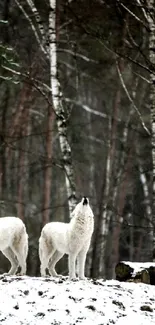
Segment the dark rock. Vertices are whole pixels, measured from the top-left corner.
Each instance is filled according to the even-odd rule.
[[[83,298],[76,298],[72,296],[69,296],[69,299],[72,299],[74,302],[78,302],[83,300]]]
[[[76,302],[76,298],[72,296],[69,296],[69,299],[71,299]]]
[[[153,312],[152,306],[151,308],[149,305],[142,305],[140,308],[141,311],[144,311]]]
[[[125,281],[131,278],[133,273],[134,269],[132,268],[128,265],[122,262],[119,262],[116,266],[115,268],[116,280],[121,281]]]
[[[0,319],[0,323],[7,320],[6,316],[5,318]]]
[[[94,311],[96,310],[95,306],[91,305],[87,305],[89,306],[87,306],[85,307],[91,310]]]
[[[90,298],[91,301],[97,301],[97,298]]]
[[[112,303],[118,306],[123,310],[125,310],[125,307],[122,302],[115,300],[113,300]]]
[[[53,312],[57,310],[55,309],[51,308],[46,310],[49,312]]]
[[[44,317],[45,315],[46,314],[42,312],[38,312],[35,316],[36,317]]]
[[[155,285],[155,267],[153,266],[151,266],[148,270],[150,277],[150,283],[151,285]]]
[[[135,267],[137,270],[137,266],[136,263],[132,262],[131,261],[129,266],[128,262],[119,262],[116,266],[115,268],[116,280],[121,281],[126,281],[138,283],[141,282],[147,284],[151,284],[155,285],[155,266],[151,265],[149,268],[147,263],[139,263],[139,266],[138,271],[135,272]]]

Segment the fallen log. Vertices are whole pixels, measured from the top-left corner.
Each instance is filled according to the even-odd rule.
[[[155,263],[147,262],[141,263],[143,262],[131,262],[121,261],[116,265],[115,270],[116,280],[121,281],[136,282],[140,282],[148,284],[155,285]]]

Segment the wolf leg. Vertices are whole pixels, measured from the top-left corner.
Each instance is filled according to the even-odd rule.
[[[69,256],[69,278],[71,279],[75,279],[76,278],[75,267],[76,258],[76,254],[72,253],[70,253]]]
[[[80,279],[85,279],[85,274],[84,276],[85,270],[85,265],[86,259],[86,255],[90,245],[90,242],[86,243],[83,249],[79,252],[78,257],[78,275]]]
[[[40,272],[42,277],[45,277],[46,275],[46,269],[47,269],[49,264],[49,260],[51,259],[55,252],[56,251],[54,247],[51,245],[48,246],[47,244],[47,240],[45,240],[42,236],[39,241],[39,255],[41,264],[40,267]]]
[[[84,250],[80,252],[78,256],[78,273],[79,279],[85,279],[84,271],[85,267],[86,255],[86,251]]]
[[[16,236],[15,237],[11,248],[16,257],[21,268],[20,275],[25,275],[26,273],[26,262],[28,251],[28,237],[26,233],[24,232],[22,232],[19,236],[19,234]]]
[[[19,244],[18,248],[17,246],[13,247],[15,246],[12,246],[12,249],[17,258],[18,261],[21,268],[20,275],[25,275],[26,273],[26,260],[24,252],[21,248]]]
[[[11,248],[10,247],[2,251],[2,252],[7,258],[10,262],[11,263],[11,267],[8,273],[9,275],[13,275],[16,274],[18,267],[18,262],[16,257]]]
[[[48,267],[49,269],[50,274],[55,277],[55,276],[59,276],[58,275],[55,269],[55,266],[60,259],[61,259],[64,254],[58,251],[55,251],[55,252],[51,258],[50,258]]]

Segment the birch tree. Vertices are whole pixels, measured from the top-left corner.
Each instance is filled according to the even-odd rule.
[[[50,65],[50,88],[47,84],[47,87],[50,91],[53,105],[53,109],[55,113],[56,117],[56,121],[59,135],[59,139],[60,147],[62,158],[62,163],[65,175],[65,180],[67,196],[69,211],[71,213],[75,206],[76,202],[76,189],[74,177],[74,173],[72,161],[71,149],[68,138],[67,131],[67,122],[69,118],[69,112],[64,108],[63,101],[63,94],[62,94],[58,75],[57,54],[57,31],[56,18],[57,0],[49,0],[49,19],[48,23],[49,39],[49,45],[47,48],[46,41],[46,35],[43,23],[40,15],[33,1],[34,0],[27,0],[27,3],[31,10],[34,17],[35,25],[33,21],[26,11],[21,2],[17,0],[15,0],[16,3],[21,10],[25,17],[28,21],[30,25],[35,36],[37,42],[40,48],[44,55],[48,58]]]
[[[155,1],[153,0],[147,0],[144,4],[141,0],[137,0],[138,5],[140,5],[143,15],[144,18],[147,22],[149,26],[149,58],[150,62],[148,65],[148,69],[150,73],[150,102],[151,124],[151,128],[152,134],[151,132],[152,152],[152,187],[153,193],[152,212],[153,236],[153,246],[152,248],[155,255],[155,10],[154,12],[155,5]]]
[[[60,87],[60,84],[58,80],[57,57],[57,46],[56,23],[56,0],[50,0],[49,24],[49,49],[50,71],[50,79],[52,98],[54,109],[56,116],[57,125],[59,134],[60,146],[62,155],[63,163],[65,174],[66,187],[69,207],[70,214],[75,207],[76,201],[76,193],[73,168],[71,154],[71,148],[67,136],[67,120],[68,116],[64,109],[62,101],[62,95]]]
[[[142,164],[141,160],[139,160],[139,166],[140,181],[142,185],[144,197],[144,201],[146,220],[144,221],[146,225],[147,239],[147,250],[145,253],[145,259],[149,261],[151,260],[152,254],[152,243],[153,233],[152,228],[153,230],[152,223],[152,210],[150,198],[149,187],[147,178],[144,170]],[[141,232],[141,236],[143,242],[143,235]]]

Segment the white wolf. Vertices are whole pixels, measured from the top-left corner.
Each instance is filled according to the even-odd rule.
[[[25,276],[26,272],[26,260],[28,252],[28,235],[27,235],[25,226],[21,219],[20,219],[16,217],[9,216],[9,217],[0,218],[0,248],[1,252],[5,255],[10,262],[11,263],[11,267],[8,273],[9,275],[13,275],[16,274],[19,265],[21,267],[21,271],[20,274]]]
[[[56,222],[51,222],[45,225],[42,230],[41,235],[39,241],[39,255],[41,263],[40,272],[41,270],[41,276],[46,276],[46,271],[47,267],[52,276],[58,276],[55,270],[55,265],[61,258],[65,254],[69,254],[69,279],[75,279],[76,277],[75,269],[76,259],[78,263],[78,268],[77,272],[80,279],[85,279],[84,272],[86,257],[87,252],[89,248],[92,235],[94,228],[94,218],[93,213],[90,207],[88,198],[84,197],[81,202],[77,204],[72,214],[72,218],[70,223]]]

